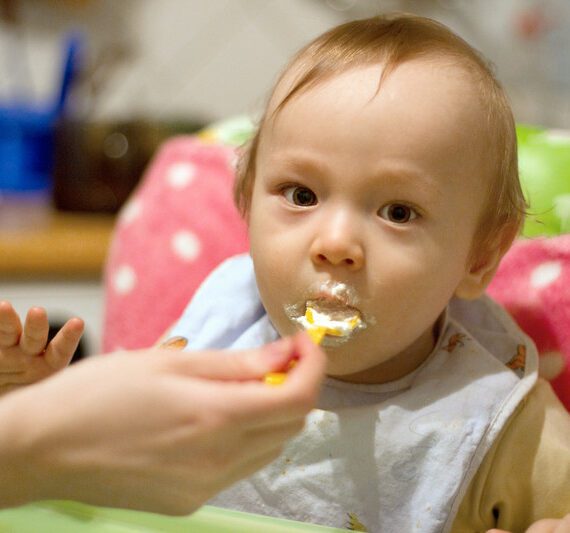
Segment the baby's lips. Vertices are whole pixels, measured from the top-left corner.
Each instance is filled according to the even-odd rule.
[[[327,280],[314,283],[309,288],[306,300],[308,305],[312,301],[332,302],[342,307],[348,307],[356,305],[358,301],[358,295],[356,289],[351,285],[343,282],[331,280]]]

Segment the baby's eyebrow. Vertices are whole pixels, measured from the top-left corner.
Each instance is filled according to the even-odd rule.
[[[375,177],[380,183],[384,182],[384,183],[388,182],[392,185],[396,185],[420,187],[422,189],[431,194],[438,195],[442,193],[442,189],[438,182],[439,181],[429,174],[412,169],[393,169],[381,168],[375,173]]]
[[[407,187],[411,186],[431,196],[441,195],[442,189],[438,179],[431,175],[418,169],[397,165],[393,166],[382,164],[370,174],[370,180],[377,182],[378,186],[385,185]],[[320,158],[316,158],[300,150],[278,152],[271,153],[269,167],[273,170],[295,172],[317,176],[324,175],[333,171],[327,161]]]
[[[297,152],[286,152],[284,153],[280,153],[272,154],[271,161],[271,165],[273,166],[277,165],[294,171],[304,172],[308,172],[316,174],[323,174],[330,170],[326,161]]]

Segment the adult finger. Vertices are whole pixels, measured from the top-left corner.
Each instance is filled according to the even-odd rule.
[[[326,357],[322,349],[315,345],[305,333],[301,333],[292,338],[293,346],[293,352],[299,357],[298,362],[288,375],[283,384],[276,386],[272,386],[257,382],[251,382],[239,384],[228,383],[225,387],[224,398],[232,398],[233,401],[225,403],[218,408],[225,411],[228,416],[234,417],[247,427],[251,428],[293,421],[304,417],[316,404],[326,364]]]
[[[20,346],[23,352],[28,355],[37,355],[42,354],[47,344],[49,329],[49,325],[46,310],[40,307],[32,307],[28,312],[26,316],[22,334],[20,340]]]
[[[570,533],[570,514],[561,519],[543,519],[535,523],[529,527],[526,531],[526,533]]]
[[[302,424],[297,423],[271,428],[267,430],[245,431],[240,426],[233,429],[229,426],[224,428],[221,432],[212,431],[207,440],[203,441],[201,449],[194,443],[194,455],[192,461],[198,454],[205,457],[195,473],[204,481],[212,474],[219,470],[223,471],[225,475],[230,475],[231,469],[235,468],[239,469],[256,458],[270,456],[274,458],[279,455],[286,441],[298,433],[302,428]]]
[[[307,334],[303,332],[298,334],[293,337],[293,350],[298,355],[299,359],[297,363],[288,374],[287,378],[283,385],[283,389],[288,392],[294,392],[299,390],[312,393],[317,392],[324,378],[327,360],[325,352],[317,345],[313,342]]]
[[[0,348],[10,348],[14,346],[18,343],[22,330],[21,323],[19,317],[10,303],[6,301],[0,301]]]
[[[231,350],[184,352],[174,352],[166,350],[163,357],[169,358],[177,370],[193,378],[202,378],[217,381],[236,381],[259,380],[269,372],[283,369],[291,359],[295,356],[292,338],[284,338],[275,342],[256,349],[242,350]]]
[[[84,321],[78,318],[72,318],[65,323],[48,345],[45,354],[45,360],[51,368],[58,370],[65,367],[70,361],[78,345],[84,330]]]

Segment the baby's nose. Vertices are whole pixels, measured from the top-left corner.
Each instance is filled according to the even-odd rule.
[[[330,265],[335,266],[343,266],[353,270],[359,270],[364,264],[364,251],[362,243],[362,238],[354,222],[348,216],[338,215],[322,224],[312,244],[310,251],[311,259],[315,265],[322,266]]]

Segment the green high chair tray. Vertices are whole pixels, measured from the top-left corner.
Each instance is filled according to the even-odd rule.
[[[17,508],[0,511],[0,533],[172,533],[328,533],[341,532],[345,530],[240,512],[209,506],[205,506],[189,517],[173,517],[127,510],[95,507],[76,502],[62,501],[50,501],[31,504]]]

